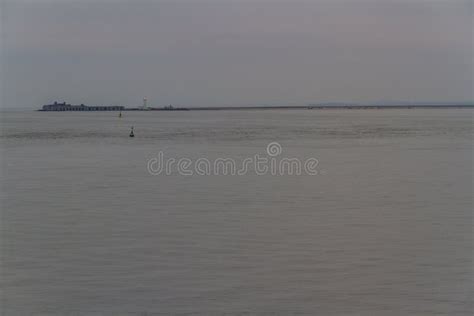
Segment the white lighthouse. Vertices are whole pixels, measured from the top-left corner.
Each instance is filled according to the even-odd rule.
[[[147,97],[143,98],[143,104],[142,109],[144,109],[144,110],[148,108],[147,105],[147,98],[145,98]]]

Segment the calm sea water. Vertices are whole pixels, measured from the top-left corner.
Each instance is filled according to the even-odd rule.
[[[2,177],[1,244],[1,315],[166,315],[170,314],[227,315],[471,315],[473,311],[473,197],[473,110],[413,110],[338,110],[167,112],[126,112],[121,120],[115,112],[83,113],[3,112],[1,142]],[[243,176],[185,176],[177,174],[152,176],[147,172],[147,161],[163,150],[165,157],[209,158],[230,157],[239,161],[265,152],[267,144],[276,141],[282,146],[281,157],[318,158],[318,175],[280,176],[247,174]],[[136,138],[127,137],[132,124],[135,128]]]

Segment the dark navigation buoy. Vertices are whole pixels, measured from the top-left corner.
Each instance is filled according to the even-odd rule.
[[[132,125],[130,134],[129,136],[131,137],[134,137],[134,128]]]

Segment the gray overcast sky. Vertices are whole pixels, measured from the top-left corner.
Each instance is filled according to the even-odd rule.
[[[397,100],[412,101],[473,101],[473,1],[436,1],[402,0],[345,1],[251,0],[99,1],[76,0],[48,1],[3,0],[1,7],[1,53],[2,107],[36,107],[57,100],[94,105],[139,105],[144,96],[148,97],[150,105],[160,106],[168,104],[199,106],[262,104],[299,104],[336,101],[369,102]]]

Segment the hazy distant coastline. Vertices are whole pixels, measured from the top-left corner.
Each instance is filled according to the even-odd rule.
[[[405,104],[393,105],[371,105],[349,104],[335,104],[327,105],[323,104],[305,105],[290,105],[266,106],[262,105],[252,106],[224,106],[192,107],[167,106],[163,107],[136,107],[114,106],[85,106],[82,104],[79,106],[72,105],[64,103],[64,106],[55,107],[38,109],[38,111],[46,112],[79,111],[204,111],[227,110],[291,110],[295,109],[318,110],[336,110],[345,109],[352,110],[375,109],[422,109],[465,108],[474,108],[474,104],[413,104],[409,105]]]
[[[474,104],[446,104],[444,105],[316,105],[294,106],[243,106],[221,107],[189,107],[188,110],[257,110],[292,109],[301,109],[320,110],[343,109],[400,109],[423,108],[427,108],[431,109],[436,108],[474,108]]]

